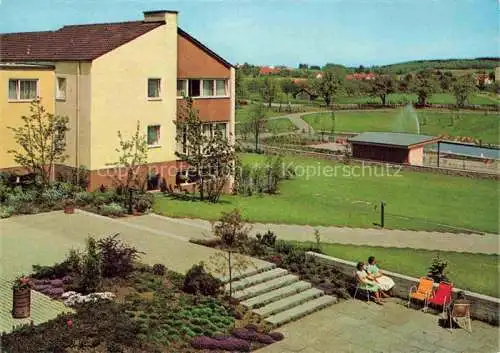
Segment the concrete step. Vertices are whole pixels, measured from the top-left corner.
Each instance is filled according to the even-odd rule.
[[[237,273],[233,274],[233,283],[243,278],[255,275],[259,273],[271,270],[277,267],[274,263],[262,262],[263,264],[256,268],[256,267],[251,266],[246,270],[242,273]],[[227,276],[223,276],[219,278],[223,283],[227,283],[229,281],[229,277]]]
[[[271,324],[276,327],[287,323],[291,321],[296,320],[313,312],[335,303],[338,300],[334,297],[325,295],[302,304],[284,311],[280,312],[276,314],[266,318],[265,321]]]
[[[271,280],[275,278],[283,276],[289,273],[287,270],[280,268],[275,268],[268,271],[261,272],[252,276],[246,277],[232,283],[232,287],[233,291],[241,290],[251,286]],[[224,287],[229,291],[229,283]]]
[[[314,299],[322,296],[324,293],[323,291],[316,288],[311,288],[307,290],[299,293],[279,300],[271,303],[261,308],[252,310],[255,313],[259,315],[264,318],[297,306],[301,304]]]
[[[299,277],[291,274],[287,274],[287,275],[270,280],[244,289],[239,291],[233,292],[232,298],[239,300],[245,300],[249,298],[257,296],[264,293],[272,291],[272,290],[286,286],[298,281]]]
[[[248,308],[258,308],[291,295],[293,295],[311,288],[312,284],[304,281],[298,281],[287,286],[276,289],[267,293],[262,294],[248,299],[239,303]]]

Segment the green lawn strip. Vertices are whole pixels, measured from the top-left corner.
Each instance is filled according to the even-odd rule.
[[[285,132],[291,132],[296,130],[295,125],[287,118],[283,118],[281,119],[270,119],[266,121],[265,127],[268,131],[276,133]]]
[[[378,167],[365,166],[362,171],[358,165],[346,166],[340,163],[304,157],[285,157],[285,164],[291,163],[296,167],[297,177],[281,182],[279,195],[256,195],[252,196],[230,195],[223,195],[219,203],[213,204],[197,201],[178,200],[168,196],[157,196],[153,207],[155,212],[174,217],[200,218],[212,220],[219,219],[221,211],[229,211],[235,208],[240,209],[245,220],[252,222],[355,227],[371,228],[380,219],[379,210],[374,208],[383,200],[387,203],[385,224],[386,228],[419,230],[456,231],[441,224],[493,233],[498,233],[498,220],[497,181],[474,179],[422,172],[402,171],[396,176],[378,176],[387,172]],[[243,164],[265,162],[265,156],[252,154],[240,154]],[[352,176],[359,173],[364,173],[364,176]],[[306,170],[310,171],[308,175],[304,174]]]
[[[494,255],[428,250],[418,249],[352,245],[321,243],[321,251],[327,255],[355,262],[362,261],[366,262],[369,256],[375,256],[378,260],[380,267],[386,270],[419,278],[426,275],[433,258],[437,255],[449,263],[445,273],[453,283],[455,287],[495,297],[499,297],[500,292],[498,270],[499,255]],[[315,246],[314,242],[295,243],[306,246]]]
[[[434,110],[417,111],[421,126],[421,133],[437,136],[441,134],[455,136],[466,136],[480,139],[486,143],[498,144],[499,140],[500,114],[493,112],[461,112],[457,114],[453,112]],[[405,117],[401,108],[396,110],[368,111],[336,111],[335,116],[335,130],[347,132],[386,131],[416,133],[417,129],[415,120],[409,117]],[[330,113],[305,114],[302,118],[316,130],[324,129],[330,132],[332,122]]]

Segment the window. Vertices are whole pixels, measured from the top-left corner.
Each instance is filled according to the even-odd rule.
[[[213,80],[203,80],[203,96],[205,96],[209,97],[214,96],[214,84]]]
[[[227,96],[226,87],[226,80],[216,80],[216,96]]]
[[[32,100],[37,98],[37,92],[38,80],[20,80],[10,79],[9,82],[9,87],[8,96],[9,100]]]
[[[148,98],[156,99],[160,98],[161,79],[154,78],[150,78],[149,80],[148,78]]]
[[[183,97],[187,96],[187,80],[177,80],[177,97]]]
[[[227,123],[216,123],[215,127],[216,131],[219,131],[225,139],[226,137],[227,139]]]
[[[152,125],[147,127],[147,142],[148,146],[159,146],[160,144],[160,125]]]
[[[199,97],[201,92],[200,91],[200,80],[189,80],[189,96],[192,97]]]
[[[202,127],[202,131],[203,135],[209,138],[212,137],[212,124],[210,123],[206,124],[203,124]]]
[[[65,100],[66,98],[66,78],[61,77],[57,77],[56,97],[56,99],[61,100]]]

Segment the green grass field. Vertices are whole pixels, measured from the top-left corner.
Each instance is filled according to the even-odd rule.
[[[421,125],[421,133],[436,136],[442,134],[454,136],[469,136],[481,140],[486,143],[500,144],[499,138],[500,114],[492,112],[461,112],[452,122],[453,112],[434,110],[418,110],[417,112]],[[366,111],[335,111],[335,130],[345,132],[384,131],[417,133],[416,121],[404,113],[403,109],[396,110]],[[332,122],[330,113],[304,114],[303,119],[315,129],[330,131]]]
[[[335,257],[355,262],[362,261],[366,263],[368,256],[375,256],[381,268],[387,270],[419,278],[425,276],[433,258],[437,255],[449,263],[445,273],[456,287],[492,296],[499,297],[500,292],[498,272],[499,255],[478,254],[405,248],[391,248],[337,244],[328,244],[322,243],[321,250],[326,254]],[[298,243],[306,246],[314,246],[316,243]]]
[[[292,132],[296,130],[296,128],[291,121],[287,118],[283,118],[281,119],[271,119],[267,121],[265,125],[265,129],[270,132],[276,133],[285,132]]]
[[[454,231],[446,225],[495,233],[498,233],[498,182],[490,180],[482,180],[420,172],[403,171],[397,175],[380,167],[347,166],[334,162],[302,157],[286,157],[286,163],[292,163],[297,173],[296,179],[283,181],[280,187],[280,194],[247,197],[236,195],[223,195],[219,203],[215,204],[174,199],[168,196],[160,196],[156,198],[154,205],[155,212],[175,217],[188,217],[214,220],[219,218],[222,211],[228,211],[234,208],[240,209],[245,219],[251,222],[322,225],[328,226],[373,227],[380,217],[379,210],[374,208],[383,200],[387,203],[386,208],[385,224],[387,228],[425,230]],[[241,154],[242,163],[262,163],[265,159],[265,155]]]

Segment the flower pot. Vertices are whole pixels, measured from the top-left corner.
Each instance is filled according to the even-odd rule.
[[[73,205],[68,205],[64,206],[64,213],[67,214],[73,214],[75,209],[75,206]]]
[[[30,316],[31,304],[31,288],[24,288],[22,289],[13,289],[13,303],[12,314],[13,318],[26,318]]]

